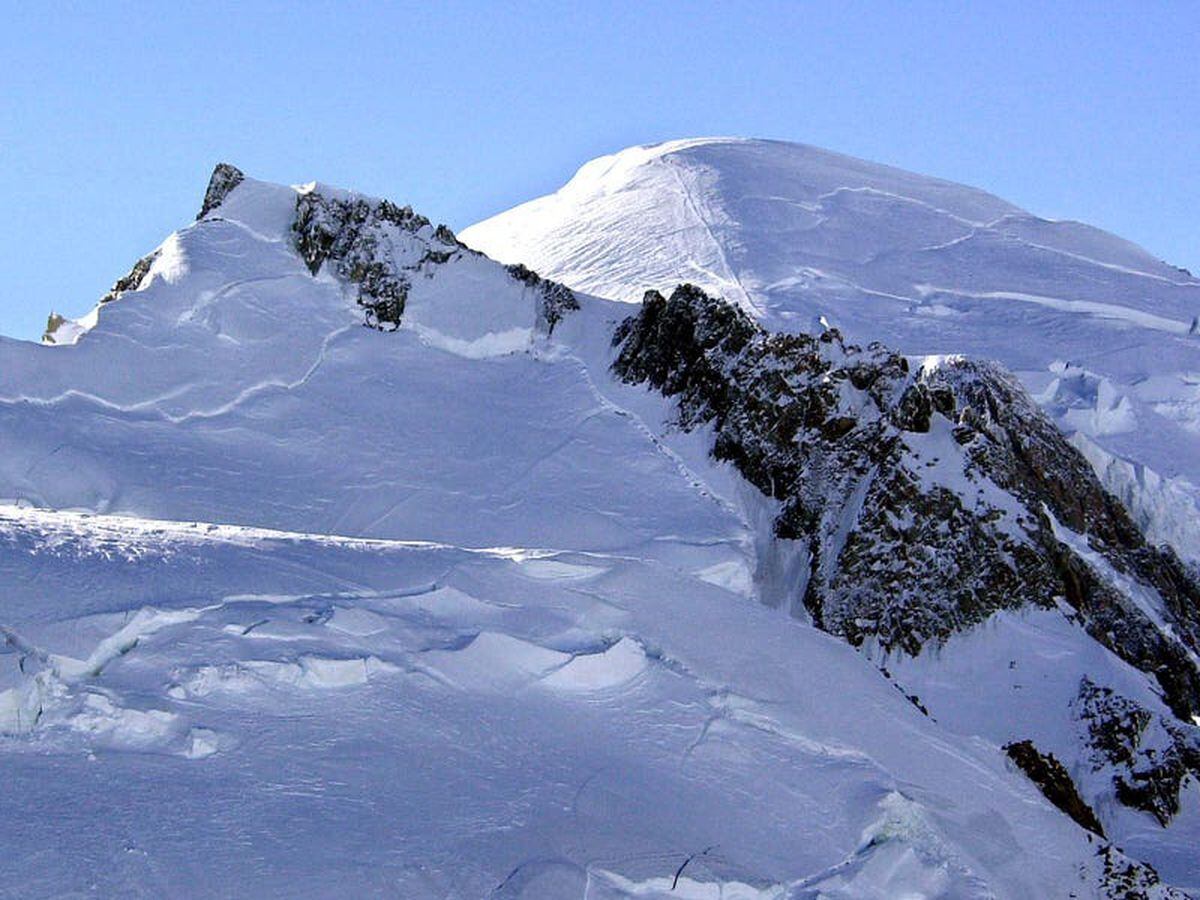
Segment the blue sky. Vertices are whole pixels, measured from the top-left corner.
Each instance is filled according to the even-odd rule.
[[[1134,240],[1170,262],[1200,271],[1200,2],[1014,3],[518,3],[326,4],[306,3],[176,4],[21,4],[3,0],[5,26],[0,32],[0,333],[36,338],[50,308],[81,315],[136,259],[194,216],[213,163],[228,159],[256,177],[294,183],[314,178],[397,199],[457,228],[556,187],[587,159],[632,144],[705,134],[731,134],[795,140],[983,187],[1041,215],[1085,220]]]

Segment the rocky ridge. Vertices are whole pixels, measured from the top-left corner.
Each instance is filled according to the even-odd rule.
[[[482,256],[461,242],[447,225],[432,223],[409,206],[341,191],[327,191],[315,184],[297,191],[294,220],[291,228],[294,247],[315,277],[328,262],[334,276],[353,288],[355,301],[364,311],[366,325],[384,332],[399,329],[414,277],[433,275],[435,268],[465,255]],[[511,278],[538,292],[537,323],[544,333],[550,334],[564,315],[581,307],[573,291],[562,284],[542,277],[522,264],[504,266]],[[220,162],[212,172],[197,219],[220,218],[221,203],[247,178],[237,167]],[[118,299],[125,293],[140,289],[161,251],[157,250],[138,260],[98,302],[102,305]],[[49,344],[57,343],[56,332],[74,322],[52,312],[42,341]],[[70,328],[72,341],[81,329]]]
[[[1093,772],[1107,771],[1114,785],[1116,798],[1125,805],[1149,813],[1165,827],[1180,810],[1180,795],[1189,782],[1200,782],[1200,728],[1154,714],[1136,702],[1086,678],[1080,683],[1079,695],[1071,708],[1083,731],[1083,742],[1089,748]]]
[[[293,229],[296,248],[314,276],[328,260],[333,262],[337,276],[357,288],[356,302],[365,310],[367,325],[384,331],[399,329],[413,277],[432,274],[434,268],[467,254],[480,255],[463,244],[445,224],[433,227],[430,221],[407,206],[401,207],[387,200],[327,196],[315,188],[298,194]],[[548,335],[566,313],[580,308],[573,291],[519,264],[505,267],[510,276],[539,292],[538,323]]]
[[[1193,733],[1191,717],[1200,712],[1200,669],[1196,664],[1200,586],[1171,550],[1149,546],[1118,501],[1104,491],[1089,465],[999,365],[956,358],[928,360],[918,368],[880,344],[852,346],[832,328],[819,335],[769,333],[737,307],[683,284],[667,298],[654,291],[616,331],[614,373],[626,382],[649,385],[676,401],[676,426],[686,431],[705,426],[713,428],[712,456],[730,463],[775,504],[774,537],[795,546],[805,562],[790,589],[797,604],[818,626],[853,643],[916,655],[1004,609],[1059,607],[1107,649],[1153,678],[1177,719],[1171,733]],[[1134,784],[1169,782],[1148,792],[1178,794],[1177,774],[1191,756],[1177,749],[1159,775],[1144,766],[1117,798],[1167,819],[1178,806],[1150,798]]]

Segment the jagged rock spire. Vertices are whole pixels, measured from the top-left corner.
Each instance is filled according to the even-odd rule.
[[[210,212],[221,204],[227,195],[243,181],[245,177],[244,173],[232,165],[223,162],[216,165],[210,178],[201,209],[195,219],[201,220]]]

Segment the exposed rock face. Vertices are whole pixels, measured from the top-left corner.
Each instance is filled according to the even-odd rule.
[[[515,264],[506,267],[511,277],[541,291],[541,300],[538,316],[539,324],[546,330],[547,334],[552,334],[555,327],[567,312],[580,310],[580,306],[575,294],[564,285],[542,277],[522,264]]]
[[[1173,711],[1186,722],[1200,710],[1200,677],[1193,657],[1200,645],[1200,584],[1171,549],[1150,546],[1123,505],[1103,488],[1089,463],[1039,409],[1012,377],[995,364],[960,360],[921,374],[932,391],[951,391],[961,412],[953,434],[967,454],[967,471],[986,476],[1030,511],[1039,511],[1036,542],[1053,567],[1053,591],[1075,609],[1087,633],[1127,662],[1155,677]],[[1162,617],[1177,639],[1160,630],[1131,596],[1116,586],[1119,579],[1131,582],[1138,591],[1153,597]],[[1060,540],[1066,527],[1076,539],[1069,544]]]
[[[446,225],[431,226],[430,221],[407,206],[401,207],[385,200],[328,197],[315,190],[298,195],[294,225],[295,247],[314,276],[327,261],[332,263],[337,276],[357,287],[356,302],[366,310],[366,325],[391,332],[400,327],[413,277],[432,274],[433,268],[447,263],[465,254],[479,255],[461,243]],[[578,299],[567,287],[541,277],[522,265],[506,267],[511,277],[540,292],[538,323],[548,335],[567,312],[579,309]]]
[[[1098,848],[1096,855],[1101,861],[1103,867],[1100,879],[1100,887],[1104,892],[1104,896],[1121,900],[1151,900],[1156,897],[1165,900],[1191,900],[1191,895],[1168,885],[1163,884],[1156,870],[1150,865],[1131,859],[1109,842]]]
[[[219,163],[215,167],[210,179],[201,208],[195,219],[200,220],[224,201],[225,197],[245,179],[244,174],[237,168],[227,163]]]
[[[627,383],[648,383],[677,402],[679,428],[714,427],[713,456],[730,462],[761,491],[779,503],[776,537],[800,542],[808,556],[808,571],[793,588],[816,624],[856,645],[868,640],[916,655],[928,642],[941,640],[1005,608],[1069,603],[1090,635],[1157,680],[1172,710],[1185,719],[1200,710],[1200,673],[1186,649],[1196,646],[1200,588],[1172,552],[1149,547],[1117,500],[1105,493],[1085,460],[998,365],[950,359],[911,371],[905,358],[876,343],[864,348],[844,344],[836,329],[818,336],[767,333],[738,308],[685,284],[666,297],[649,291],[640,311],[617,328],[615,373]],[[1104,574],[1109,569],[1157,596],[1179,640],[1170,636]]]
[[[1200,728],[1154,715],[1137,703],[1085,678],[1073,706],[1073,712],[1085,730],[1085,743],[1089,746],[1094,770],[1101,771],[1111,767],[1117,798],[1122,804],[1151,813],[1164,827],[1180,810],[1180,792],[1191,778],[1200,782]]]
[[[48,317],[46,326],[41,339],[43,343],[50,344],[56,343],[55,334],[68,320],[63,316],[56,312],[51,312]]]
[[[1033,781],[1052,804],[1068,815],[1084,828],[1103,838],[1104,831],[1094,812],[1083,800],[1064,766],[1051,754],[1042,754],[1031,741],[1025,740],[1005,745],[1004,750],[1017,766]]]
[[[1131,574],[1152,587],[1165,603],[1173,626],[1179,629],[1187,646],[1200,648],[1200,585],[1174,554],[1149,545],[1120,501],[1103,489],[1088,461],[1071,447],[1057,427],[1038,408],[1013,377],[994,364],[961,361],[954,365],[938,367],[925,380],[932,390],[952,392],[964,412],[969,433],[960,426],[955,435],[965,445],[972,464],[1028,504],[1045,503],[1059,523],[1088,539],[1088,544],[1120,573]],[[1067,595],[1072,603],[1083,598]]]
[[[117,280],[107,293],[100,300],[101,305],[117,299],[124,293],[139,289],[148,274],[151,267],[160,254],[157,250],[138,260],[128,274]]]
[[[428,219],[415,213],[409,206],[400,207],[386,200],[373,201],[362,198],[341,199],[326,197],[314,190],[298,195],[293,229],[297,249],[312,273],[316,274],[327,260],[333,261],[338,276],[357,286],[357,303],[365,309],[367,325],[382,330],[396,330],[400,324],[411,283],[409,277],[431,266],[444,263],[465,250],[446,226],[433,229]],[[418,238],[419,251],[414,257],[412,243],[395,240],[402,234]]]

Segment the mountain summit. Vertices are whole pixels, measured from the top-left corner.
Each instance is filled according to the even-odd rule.
[[[1170,543],[1187,558],[1200,562],[1200,340],[1192,326],[1200,310],[1200,280],[1122,239],[1078,222],[1044,220],[983,191],[798,144],[730,138],[684,140],[632,148],[588,162],[559,190],[463,230],[464,241],[502,261],[519,260],[576,289],[636,303],[648,287],[667,292],[683,280],[733,301],[773,330],[810,331],[828,322],[856,343],[881,340],[909,356],[962,354],[998,360],[1014,372],[1089,459],[1155,542]]]
[[[995,363],[959,357],[911,358],[879,342],[856,342],[835,327],[782,330],[692,283],[646,292],[638,306],[577,291],[517,261],[496,262],[407,206],[323,185],[269,185],[224,164],[214,172],[199,216],[137,262],[65,340],[40,345],[0,338],[0,756],[6,765],[0,831],[12,881],[47,894],[209,893],[284,894],[431,897],[1176,897],[1197,882],[1200,755],[1200,585],[1171,548],[1154,544],[1013,376]]]

